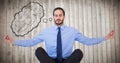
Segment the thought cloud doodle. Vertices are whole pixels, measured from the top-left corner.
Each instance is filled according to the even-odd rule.
[[[44,18],[41,20],[45,23],[49,22],[47,21],[52,21],[52,18],[46,19],[48,18]]]
[[[41,5],[37,2],[31,2],[29,3],[23,7],[22,8],[19,12],[15,13],[14,18],[11,23],[11,26],[10,27],[13,33],[17,36],[23,36],[27,34],[37,27],[38,27],[39,23],[41,22],[41,18],[45,17],[44,16],[44,10],[42,5]]]

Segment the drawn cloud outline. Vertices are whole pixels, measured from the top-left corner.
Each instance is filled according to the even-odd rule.
[[[10,27],[12,31],[15,35],[15,36],[20,37],[18,36],[22,37],[26,35],[34,29],[38,27],[40,22],[41,22],[41,18],[43,18],[45,13],[44,14],[44,9],[42,5],[38,2],[29,2],[28,4],[22,7],[20,11],[14,14],[14,18],[11,23]],[[35,26],[27,32],[24,34],[19,34],[21,35],[18,34],[14,31],[12,26],[14,21],[15,21],[17,15],[22,12],[24,8],[31,4],[31,3],[35,3],[39,4],[40,7],[41,5],[43,12],[42,10],[43,14],[40,18],[40,20],[37,24],[36,26]]]

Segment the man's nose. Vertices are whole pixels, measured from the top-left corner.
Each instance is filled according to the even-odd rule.
[[[60,19],[60,16],[57,16],[57,19]]]

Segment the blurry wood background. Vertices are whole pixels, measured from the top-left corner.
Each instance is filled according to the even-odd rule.
[[[63,7],[66,13],[65,21],[64,23],[69,26],[74,27],[77,29],[86,36],[91,37],[103,37],[107,34],[112,30],[114,29],[116,32],[116,34],[114,38],[110,40],[105,41],[97,45],[89,46],[76,42],[74,46],[74,50],[78,48],[82,50],[84,54],[84,56],[81,62],[82,63],[120,63],[120,1],[118,0],[0,0],[0,63],[39,63],[39,62],[35,56],[34,53],[36,48],[41,46],[45,48],[44,43],[42,43],[32,47],[23,47],[12,45],[4,41],[3,37],[7,34],[14,38],[16,40],[26,39],[30,39],[35,36],[39,34],[41,30],[42,30],[50,26],[54,25],[54,21],[52,18],[52,12],[55,7]],[[15,17],[15,13],[19,12],[23,7],[29,3],[30,2],[36,2],[40,3],[43,7],[44,11],[44,16],[41,20],[40,24],[28,34],[22,37],[15,36],[10,27],[11,25],[11,23]],[[53,20],[49,21],[50,17]],[[32,16],[31,19],[32,21]],[[47,22],[44,22],[45,21]],[[29,27],[28,28],[29,30]]]

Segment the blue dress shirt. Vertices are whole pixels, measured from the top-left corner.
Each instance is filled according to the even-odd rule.
[[[68,57],[72,54],[73,44],[74,46],[75,41],[77,41],[84,44],[88,45],[92,45],[97,44],[105,40],[105,39],[104,37],[100,38],[90,38],[86,37],[83,35],[77,30],[71,27],[70,27],[63,25],[61,27],[61,31],[62,45],[62,56],[64,59]],[[50,27],[44,30],[37,36],[29,40],[17,40],[13,43],[16,45],[26,47],[30,47],[42,42],[45,42],[46,50],[46,51],[50,57],[55,58],[56,58],[57,54],[56,50],[57,40],[57,35],[58,29],[56,28],[58,28],[55,24],[55,26]]]

